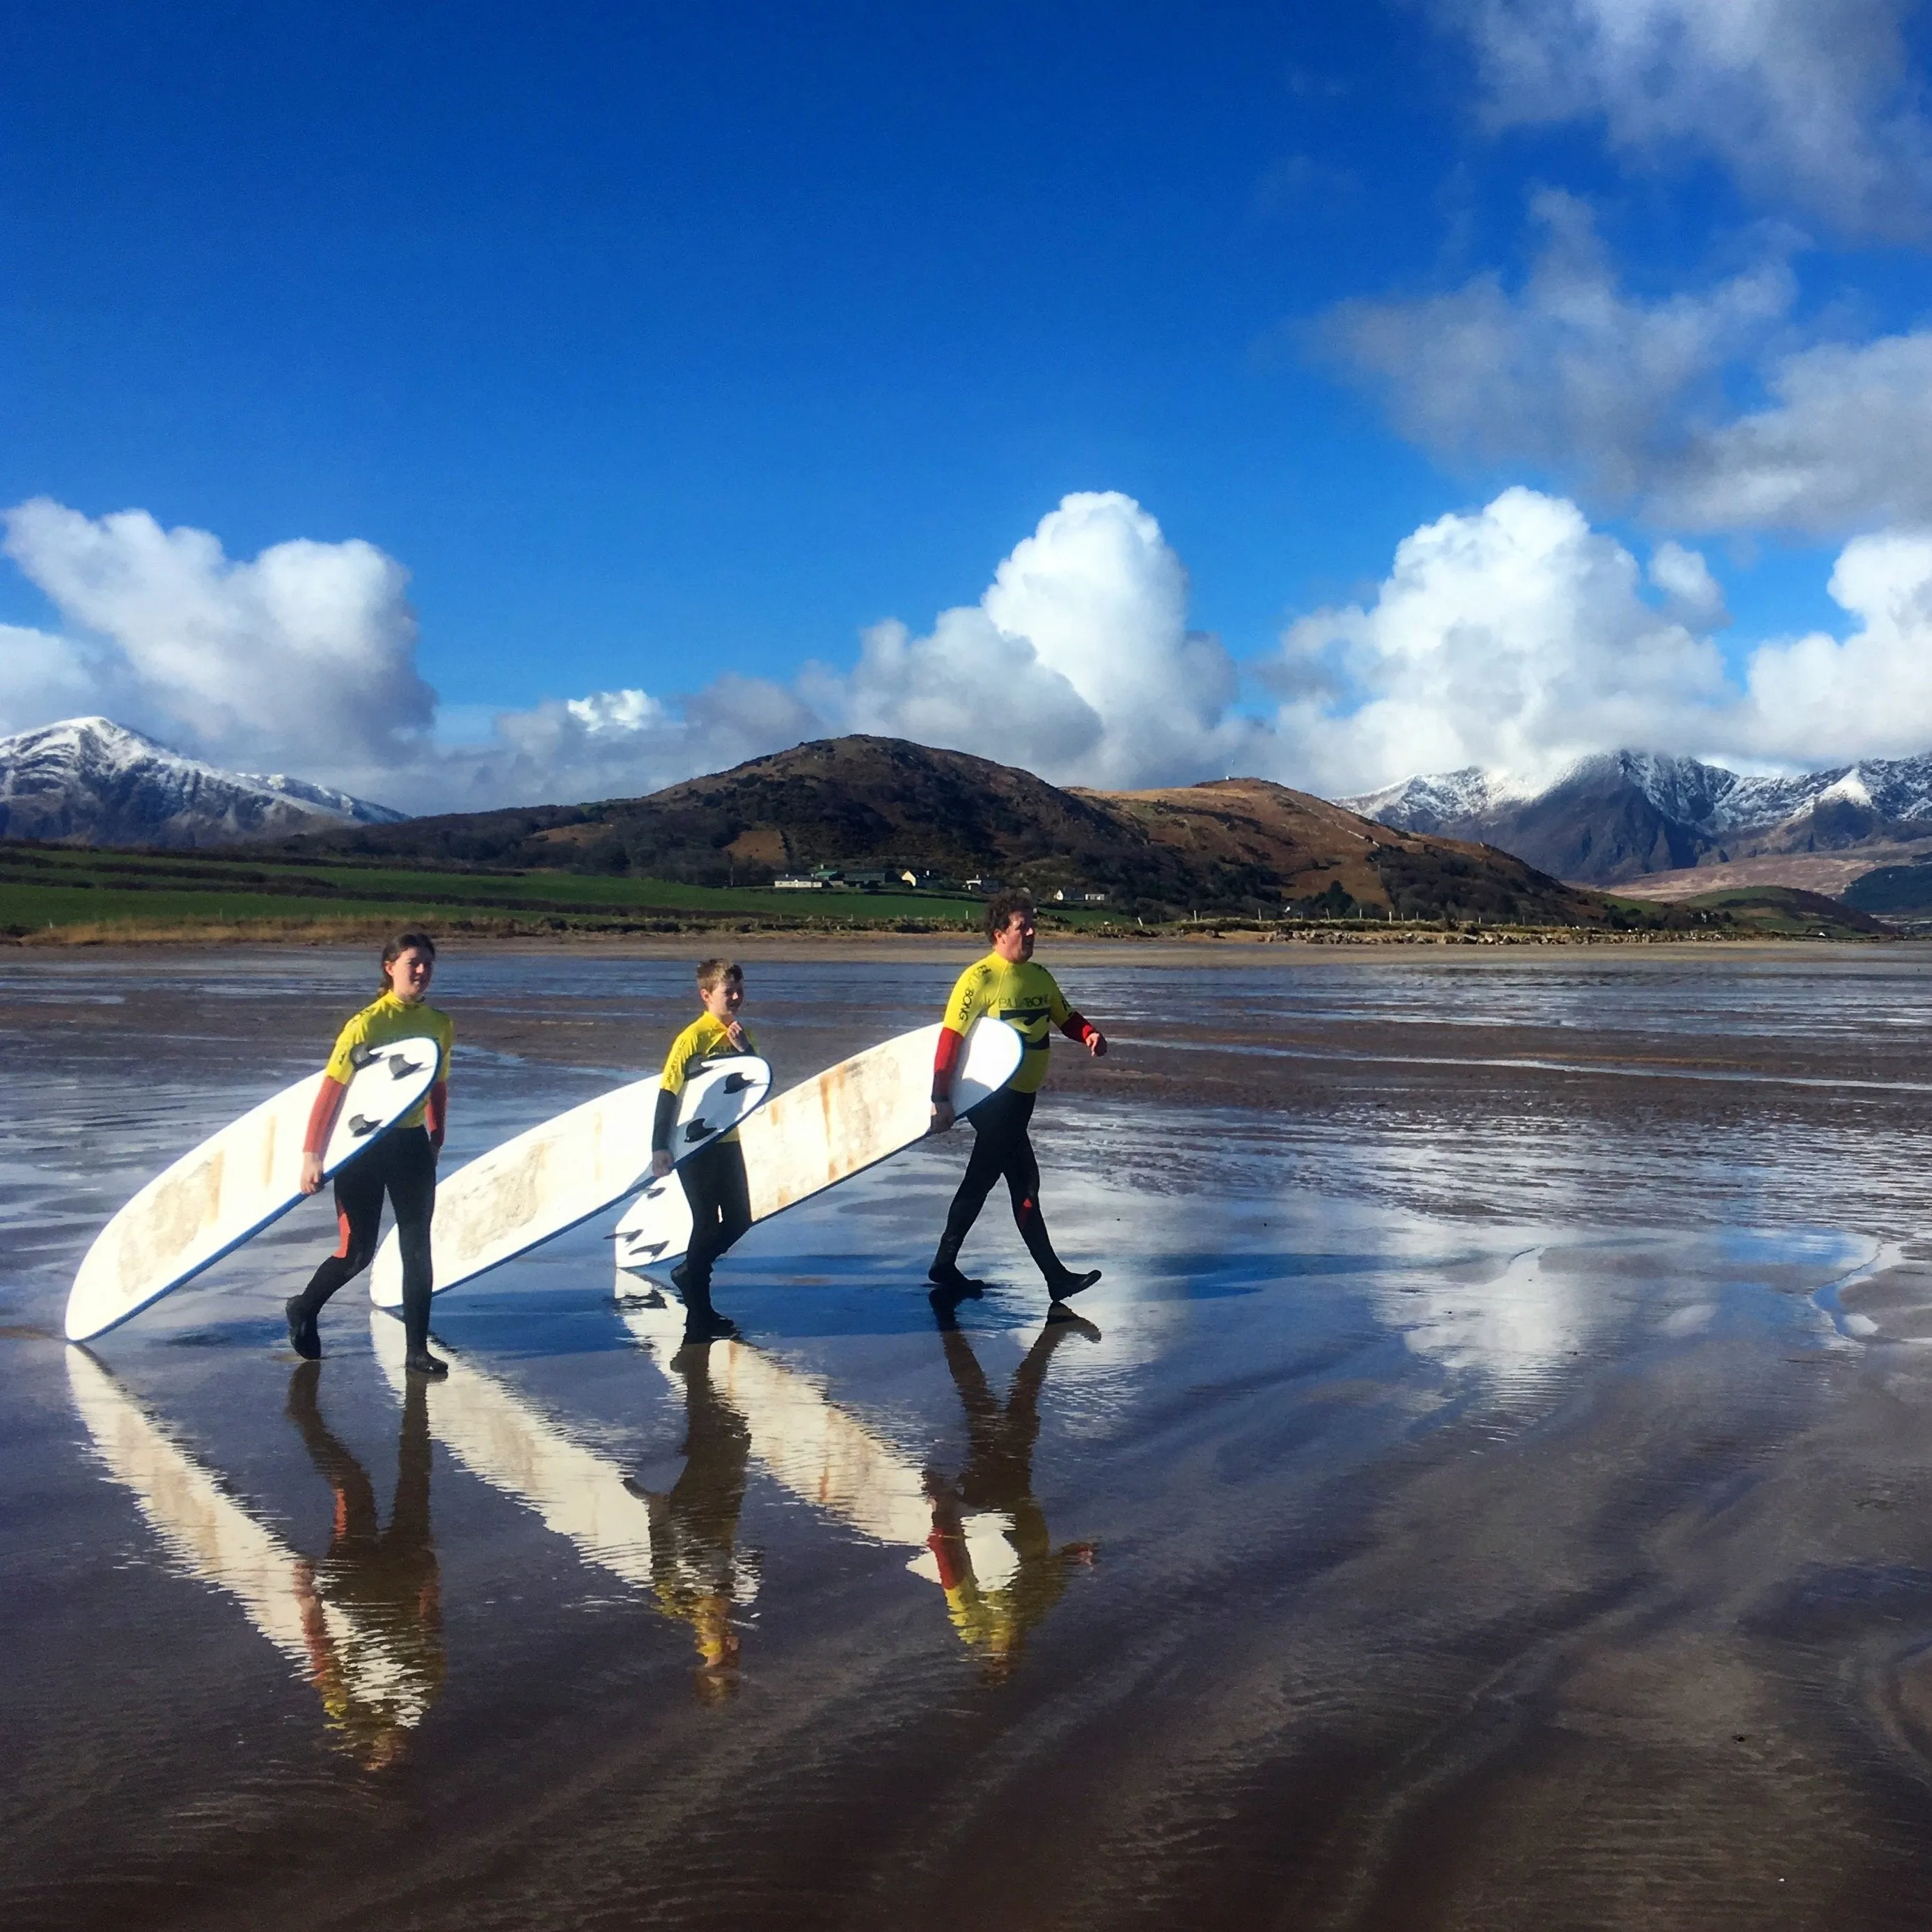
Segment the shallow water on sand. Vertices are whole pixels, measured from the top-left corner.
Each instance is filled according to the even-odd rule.
[[[928,1144],[748,1236],[717,1282],[746,1340],[686,1352],[646,1280],[615,1274],[598,1223],[438,1302],[449,1382],[406,1386],[358,1285],[326,1312],[323,1364],[297,1366],[279,1316],[333,1233],[314,1203],[87,1353],[58,1341],[65,1287],[99,1223],[158,1166],[314,1061],[363,990],[366,962],[327,952],[0,962],[0,1022],[14,1106],[0,1127],[0,1916],[9,1926],[632,1926],[1918,1927],[1932,1914],[1932,1253],[1920,1241],[1932,1066],[1932,959],[1906,948],[1141,964],[1097,950],[1048,961],[1118,1047],[1099,1065],[1060,1049],[1036,1122],[1047,1211],[1063,1252],[1107,1274],[1055,1323],[997,1200],[967,1254],[990,1286],[943,1329],[920,1278],[969,1137]],[[436,992],[459,1026],[450,1165],[646,1066],[687,1005],[686,963],[482,952],[447,959]],[[748,1014],[784,1082],[933,1012],[957,962],[915,954],[758,964]]]

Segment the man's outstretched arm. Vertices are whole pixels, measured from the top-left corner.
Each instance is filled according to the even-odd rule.
[[[1076,1010],[1070,1010],[1066,1018],[1061,1024],[1061,1030],[1066,1036],[1085,1047],[1095,1057],[1103,1056],[1108,1050],[1106,1040],[1102,1033]]]

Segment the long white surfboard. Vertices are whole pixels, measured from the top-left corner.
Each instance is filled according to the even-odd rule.
[[[573,1544],[585,1561],[608,1570],[630,1586],[648,1592],[653,1581],[648,1504],[626,1486],[625,1472],[616,1462],[572,1439],[562,1428],[509,1386],[440,1342],[449,1364],[449,1375],[434,1388],[428,1405],[430,1430],[435,1438],[477,1478],[535,1512],[548,1529]],[[401,1322],[392,1315],[371,1310],[370,1330],[373,1352],[399,1398],[404,1393],[406,1341]]]
[[[494,1148],[438,1185],[431,1242],[434,1292],[440,1294],[522,1255],[636,1192],[651,1178],[651,1138],[660,1081],[653,1076],[603,1094]],[[770,1091],[770,1068],[757,1056],[736,1055],[712,1060],[690,1076],[682,1093],[671,1144],[674,1157],[680,1160],[752,1117]],[[370,1297],[379,1308],[398,1308],[402,1299],[401,1257],[393,1228],[376,1256],[370,1272]]]
[[[226,1492],[210,1471],[161,1430],[130,1394],[88,1354],[76,1348],[67,1354],[72,1397],[108,1478],[128,1490],[179,1572],[220,1590],[235,1601],[249,1622],[305,1678],[315,1676],[324,1658],[333,1660],[356,1707],[398,1729],[418,1724],[428,1708],[429,1690],[378,1625],[320,1596],[310,1565]]]
[[[924,1138],[930,1131],[932,1070],[940,1028],[934,1024],[912,1030],[848,1059],[778,1096],[747,1122],[740,1137],[754,1225],[857,1174]],[[631,1270],[663,1267],[686,1252],[692,1228],[689,1208],[680,1184],[670,1180],[649,1186],[620,1222],[614,1235],[616,1265]],[[969,1031],[953,1088],[955,1112],[962,1114],[1006,1084],[1018,1070],[1024,1049],[1018,1032],[997,1019],[981,1018]]]
[[[932,1528],[932,1513],[920,1466],[832,1402],[818,1382],[752,1345],[735,1340],[709,1344],[712,1386],[744,1418],[753,1453],[780,1483],[798,1497],[882,1544],[922,1548]],[[627,1327],[668,1378],[672,1359],[683,1345],[684,1310],[674,1298],[649,1292],[619,1275],[620,1312]]]
[[[733,1340],[709,1344],[712,1387],[736,1408],[746,1424],[752,1453],[781,1484],[808,1504],[881,1544],[914,1550],[906,1568],[930,1582],[940,1580],[938,1560],[929,1544],[936,1521],[920,1466],[832,1400],[818,1381],[752,1344]],[[639,1292],[619,1274],[620,1310],[626,1324],[668,1378],[683,1338],[684,1311],[667,1296]],[[1018,1556],[1007,1536],[1008,1520],[996,1511],[967,1514],[961,1527],[976,1581],[983,1590],[1001,1588],[1017,1572]]]
[[[68,1340],[82,1342],[104,1334],[209,1267],[300,1202],[302,1142],[322,1074],[319,1071],[281,1091],[195,1148],[142,1187],[104,1227],[82,1262],[68,1300],[64,1325]],[[412,1036],[373,1051],[352,1076],[324,1156],[324,1177],[332,1174],[422,1100],[436,1078],[438,1048],[434,1039]]]

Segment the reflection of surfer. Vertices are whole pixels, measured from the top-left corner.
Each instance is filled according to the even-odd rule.
[[[286,1410],[334,1498],[334,1522],[328,1552],[319,1564],[298,1562],[296,1582],[312,1672],[332,1725],[364,1768],[378,1769],[399,1756],[409,1732],[440,1690],[445,1675],[438,1565],[431,1536],[430,1512],[430,1448],[424,1383],[412,1377],[405,1390],[397,1480],[388,1529],[380,1529],[374,1488],[361,1464],[326,1426],[316,1406],[320,1366],[304,1361],[292,1375]],[[362,1629],[383,1645],[380,1659],[341,1654],[342,1645],[356,1642]],[[331,1628],[324,1604],[350,1614]],[[383,1670],[365,1667],[372,1660],[387,1664]]]
[[[696,1342],[736,1335],[736,1326],[714,1312],[710,1295],[714,1264],[752,1226],[748,1181],[739,1135],[735,1128],[700,1148],[676,1168],[691,1210],[692,1227],[685,1259],[670,1273],[686,1304],[687,1341]],[[671,1172],[676,1157],[670,1144],[680,1102],[688,1078],[705,1060],[720,1055],[755,1052],[752,1036],[736,1018],[746,993],[742,969],[729,959],[711,958],[700,963],[696,982],[704,1012],[674,1040],[662,1071],[652,1131],[652,1172],[659,1178]]]
[[[1100,1277],[1098,1268],[1078,1274],[1066,1268],[1052,1246],[1039,1203],[1040,1171],[1027,1129],[1048,1068],[1049,1026],[1055,1024],[1097,1057],[1108,1050],[1103,1035],[1071,1007],[1050,974],[1034,962],[1035,907],[1024,894],[1007,892],[994,895],[986,906],[986,928],[993,950],[961,975],[948,1002],[939,1036],[934,1072],[932,1124],[934,1132],[946,1132],[954,1123],[950,1096],[967,1031],[982,1014],[999,1018],[1020,1033],[1024,1049],[1020,1067],[1010,1082],[970,1110],[976,1142],[928,1274],[943,1298],[977,1295],[980,1288],[956,1265],[959,1251],[996,1180],[1006,1178],[1018,1230],[1056,1300],[1090,1286]]]
[[[1100,1331],[1066,1312],[1048,1322],[1014,1374],[1004,1406],[998,1402],[964,1334],[948,1311],[938,1317],[947,1364],[966,1414],[968,1457],[956,1480],[949,1481],[929,1466],[925,1477],[934,1526],[928,1542],[953,1624],[966,1644],[982,1658],[989,1678],[1003,1679],[1014,1669],[1027,1634],[1058,1601],[1072,1568],[1092,1566],[1097,1552],[1091,1543],[1075,1542],[1054,1548],[1041,1508],[1032,1496],[1031,1460],[1039,1430],[1038,1401],[1052,1352],[1074,1331],[1097,1342]],[[984,1537],[973,1516],[988,1511],[1006,1519],[995,1542]]]
[[[424,1004],[434,970],[436,947],[427,933],[406,931],[389,940],[382,955],[382,993],[343,1028],[325,1072],[304,1138],[302,1184],[305,1195],[316,1192],[321,1184],[322,1156],[362,1051],[427,1032],[439,1042],[437,1078],[428,1095],[389,1132],[352,1158],[336,1175],[334,1190],[340,1238],[335,1252],[319,1266],[305,1290],[285,1304],[290,1342],[298,1354],[314,1360],[322,1354],[316,1321],[321,1309],[338,1289],[368,1267],[376,1249],[385,1191],[394,1210],[403,1265],[403,1310],[410,1371],[441,1376],[447,1367],[427,1346],[432,1287],[430,1231],[435,1201],[436,1158],[444,1138],[453,1027],[447,1015]]]
[[[709,1700],[735,1689],[740,1642],[730,1617],[734,1604],[753,1581],[748,1572],[742,1579],[734,1544],[746,1488],[751,1432],[737,1409],[718,1394],[711,1383],[709,1345],[686,1343],[672,1357],[670,1366],[683,1382],[687,1414],[685,1468],[669,1492],[660,1494],[626,1484],[645,1498],[651,1514],[650,1553],[654,1594],[665,1614],[691,1624],[702,1661],[696,1680],[699,1694]]]

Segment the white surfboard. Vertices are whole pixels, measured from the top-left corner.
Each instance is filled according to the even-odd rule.
[[[86,1351],[69,1350],[66,1363],[73,1399],[107,1476],[129,1492],[178,1571],[232,1598],[249,1622],[307,1679],[332,1664],[353,1707],[389,1727],[406,1730],[421,1721],[433,1691],[376,1622],[353,1613],[319,1594],[313,1567],[227,1492],[211,1472],[159,1427],[131,1395]]]
[[[782,1485],[808,1504],[880,1544],[914,1550],[905,1568],[928,1582],[940,1583],[941,1574],[932,1541],[937,1522],[922,1470],[917,1463],[830,1400],[819,1382],[752,1344],[732,1340],[708,1344],[713,1387],[739,1411],[749,1432],[752,1453]],[[672,1359],[682,1344],[684,1310],[667,1295],[639,1292],[619,1274],[620,1309],[626,1324],[668,1378]],[[976,1587],[982,1592],[998,1592],[1017,1574],[1018,1561],[1004,1514],[989,1510],[965,1514],[960,1532]]]
[[[923,1549],[933,1528],[932,1513],[920,1466],[832,1402],[818,1381],[748,1343],[733,1340],[708,1344],[712,1387],[740,1413],[750,1436],[752,1452],[782,1485],[804,1501],[881,1544]],[[685,1311],[676,1300],[619,1274],[620,1312],[627,1327],[668,1377],[683,1338]]]
[[[779,1096],[747,1122],[741,1136],[752,1220],[754,1224],[852,1177],[926,1136],[930,1130],[933,1064],[940,1028],[936,1024],[914,1030],[840,1063]],[[649,1186],[620,1222],[614,1235],[617,1266],[638,1270],[668,1265],[687,1250],[692,1224],[682,1186],[670,1180]],[[981,1018],[969,1031],[953,1088],[955,1112],[961,1115],[1009,1082],[1020,1066],[1024,1049],[1017,1030],[997,1019]]]
[[[323,1074],[318,1071],[284,1090],[200,1144],[146,1185],[104,1227],[82,1262],[68,1302],[64,1327],[70,1341],[86,1341],[104,1334],[196,1275],[267,1226],[304,1198],[300,1186],[303,1138]],[[373,1050],[352,1076],[323,1160],[324,1177],[332,1174],[418,1104],[435,1081],[439,1048],[433,1038],[412,1037]]]
[[[651,1138],[660,1081],[654,1076],[610,1091],[500,1144],[439,1183],[431,1238],[434,1293],[441,1294],[535,1248],[634,1193],[651,1178]],[[770,1066],[755,1055],[734,1055],[712,1060],[692,1074],[682,1092],[671,1142],[674,1156],[681,1160],[754,1114],[770,1090]],[[370,1296],[379,1308],[399,1308],[403,1297],[400,1250],[393,1228],[379,1250],[370,1270]]]
[[[522,1395],[440,1342],[450,1372],[430,1392],[428,1408],[431,1433],[472,1474],[535,1512],[548,1528],[572,1544],[586,1562],[606,1570],[632,1586],[648,1592],[653,1582],[648,1504],[626,1486],[625,1472],[617,1463],[578,1442]],[[372,1308],[370,1331],[374,1355],[399,1398],[405,1390],[406,1338],[399,1319]]]

